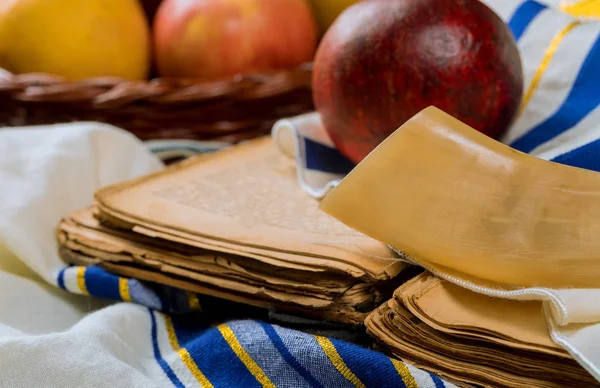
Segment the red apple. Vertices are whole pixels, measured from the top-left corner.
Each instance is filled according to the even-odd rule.
[[[293,67],[312,60],[317,44],[317,27],[309,5],[305,0],[165,0],[159,8],[154,23],[155,55],[159,74],[163,76],[194,77],[210,80],[224,78],[243,73],[275,70]]]
[[[411,117],[426,107],[434,105],[490,137],[498,138],[511,124],[520,104],[523,86],[521,62],[517,46],[507,25],[491,10],[478,0],[367,0],[355,4],[342,13],[323,38],[315,59],[313,81],[315,104],[322,117],[324,125],[338,149],[355,163],[359,162],[382,141]]]

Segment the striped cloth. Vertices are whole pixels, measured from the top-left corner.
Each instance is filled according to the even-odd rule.
[[[165,162],[176,161],[201,154],[213,152],[217,151],[229,146],[230,144],[225,142],[211,141],[201,141],[181,139],[163,139],[159,140],[149,140],[144,142],[148,150]]]
[[[484,0],[508,25],[516,40],[521,54],[524,74],[524,94],[520,112],[514,123],[501,141],[519,150],[541,158],[573,166],[600,171],[600,0],[573,1],[497,0]],[[320,198],[353,168],[352,163],[337,151],[328,135],[324,130],[317,114],[308,114],[303,116],[279,121],[274,127],[273,138],[282,151],[295,158],[299,169],[299,183],[309,195]]]
[[[440,387],[450,386],[434,375],[424,372],[378,353],[334,339],[306,334],[258,321],[242,320],[231,321],[214,327],[208,327],[200,321],[195,321],[189,317],[169,316],[149,311],[155,356],[174,386],[179,387],[194,386],[198,381],[204,387],[403,387]]]
[[[84,267],[80,266],[69,266],[61,269],[58,273],[56,282],[59,288],[74,293],[84,295],[91,295],[99,298],[136,303],[168,313],[187,313],[202,310],[199,295],[179,289],[142,282],[136,279],[125,278],[112,274],[97,266]]]
[[[433,375],[369,349],[339,340],[333,326],[308,327],[306,322],[278,319],[263,310],[167,287],[116,276],[96,267],[65,266],[58,256],[54,229],[62,217],[93,202],[93,193],[100,187],[153,172],[163,166],[133,135],[113,127],[94,123],[75,123],[42,127],[0,129],[0,313],[0,387],[128,387],[404,387],[455,387]],[[308,328],[304,332],[293,330],[288,326]]]
[[[415,387],[454,387],[435,375],[418,369],[374,351],[331,338],[317,335],[312,335],[256,320],[234,320],[216,325],[206,315],[225,307],[234,307],[233,303],[169,287],[165,287],[116,276],[96,267],[85,267],[73,266],[59,270],[58,283],[61,288],[77,293],[148,306],[147,322],[155,360],[175,387],[216,387]],[[183,314],[205,310],[205,314]],[[174,313],[169,315],[159,311]]]

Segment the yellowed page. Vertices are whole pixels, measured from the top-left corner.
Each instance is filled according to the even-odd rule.
[[[405,287],[403,287],[394,295],[403,301],[408,310],[429,326],[449,334],[483,339],[514,348],[534,351],[556,355],[561,357],[570,358],[567,352],[552,341],[542,309],[541,302],[537,301],[517,301],[491,297],[476,293],[425,273]]]
[[[178,253],[149,246],[101,231],[86,228],[76,224],[68,218],[59,225],[59,241],[62,246],[102,261],[110,261],[118,263],[133,263],[165,272],[165,268],[176,267],[211,276],[216,278],[233,279],[257,286],[261,285],[293,293],[312,294],[317,295],[342,294],[355,284],[355,280],[349,277],[343,278],[333,276],[328,278],[324,276],[315,276],[311,273],[301,275],[298,270],[290,276],[286,273],[280,274],[275,267],[265,267],[258,269],[246,266],[253,261],[239,258],[233,256],[214,252],[206,252],[201,255],[183,255]]]
[[[295,179],[295,166],[279,154],[269,138],[262,138],[214,154],[202,156],[153,175],[101,190],[96,197],[100,211],[109,211],[113,217],[123,216],[140,224],[170,230],[172,235],[179,232],[253,248],[328,258],[353,266],[364,267],[373,273],[383,273],[388,266],[403,267],[394,258],[394,254],[384,244],[352,230],[319,210],[317,202],[308,196],[299,188]]]

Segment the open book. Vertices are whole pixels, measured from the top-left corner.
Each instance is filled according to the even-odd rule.
[[[141,279],[292,314],[358,325],[362,323],[366,315],[384,301],[400,283],[400,273],[406,267],[387,246],[350,229],[318,209],[318,202],[308,196],[298,187],[295,177],[295,164],[279,154],[268,137],[244,143],[216,153],[200,156],[145,177],[104,188],[97,193],[95,205],[70,215],[61,222],[58,228],[61,255],[67,262],[82,265],[98,265],[116,274]]]

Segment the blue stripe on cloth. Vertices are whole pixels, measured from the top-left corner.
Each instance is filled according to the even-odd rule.
[[[186,349],[198,367],[215,387],[262,387],[259,383],[233,351],[221,334],[218,329],[214,328],[207,329],[205,323],[200,319],[188,315],[184,316],[172,316],[174,329],[181,347]]]
[[[508,22],[509,29],[511,30],[516,41],[518,41],[531,23],[541,11],[547,8],[547,6],[536,1],[532,0],[527,0],[518,7]]]
[[[154,293],[160,301],[161,311],[166,312],[170,312],[170,305],[169,300],[165,292],[164,292],[166,287],[161,285],[155,284],[151,284],[153,285],[148,284],[152,289]]]
[[[315,170],[335,174],[347,174],[354,168],[354,164],[337,150],[307,138],[303,138],[304,146],[304,151],[306,162],[306,168],[310,170]]]
[[[129,285],[131,301],[168,313],[176,313],[189,312],[190,310],[186,292],[182,289],[156,284],[136,281],[135,279],[131,279]]]
[[[85,272],[85,281],[86,287],[90,295],[101,298],[116,300],[121,300],[119,289],[119,277],[113,274],[108,272],[101,268],[96,266],[88,266]]]
[[[158,345],[157,330],[156,318],[152,310],[148,309],[151,319],[151,336],[154,355],[155,358],[158,363],[175,387],[180,388],[186,388],[175,374],[168,364],[163,358]]]
[[[434,383],[436,388],[445,388],[445,385],[443,381],[437,376],[435,374],[429,373],[429,374],[432,379]]]
[[[389,358],[380,353],[365,349],[358,346],[333,339],[330,339],[341,357],[352,372],[368,387],[376,387],[389,386],[406,388],[405,384]]]
[[[271,325],[261,322],[261,326],[277,350],[281,355],[286,362],[291,366],[309,383],[311,387],[324,388],[324,386],[316,380],[312,374],[298,362],[298,360],[292,355],[283,342],[281,338]]]
[[[590,143],[561,155],[555,157],[552,161],[563,164],[596,171],[600,171],[600,138]]]
[[[189,304],[186,292],[184,290],[172,287],[166,286],[162,286],[155,289],[155,291],[159,297],[161,301],[162,305],[162,310],[166,312],[175,312],[179,313],[184,312],[190,312]]]
[[[135,279],[129,279],[128,283],[129,285],[129,291],[132,302],[136,303],[158,310],[162,310],[162,304],[160,299],[152,287]]]
[[[331,362],[318,343],[315,337],[310,335],[279,327],[274,325],[273,327],[289,351],[299,363],[325,387],[347,388],[354,388],[354,385],[347,380],[335,367]]]
[[[571,90],[565,100],[556,112],[547,119],[535,127],[511,144],[512,147],[523,152],[530,152],[540,145],[552,139],[576,125],[600,104],[600,75],[598,74],[600,70],[600,37],[599,35],[583,63]]]
[[[67,268],[69,268],[69,266],[65,266],[67,267],[63,267],[59,272],[57,276],[57,283],[58,287],[64,290],[66,290],[66,288],[64,279],[64,275]]]
[[[229,326],[242,346],[251,357],[275,385],[277,387],[310,387],[309,383],[292,367],[286,361],[274,345],[259,322],[246,320],[247,321],[232,321],[227,324]]]

